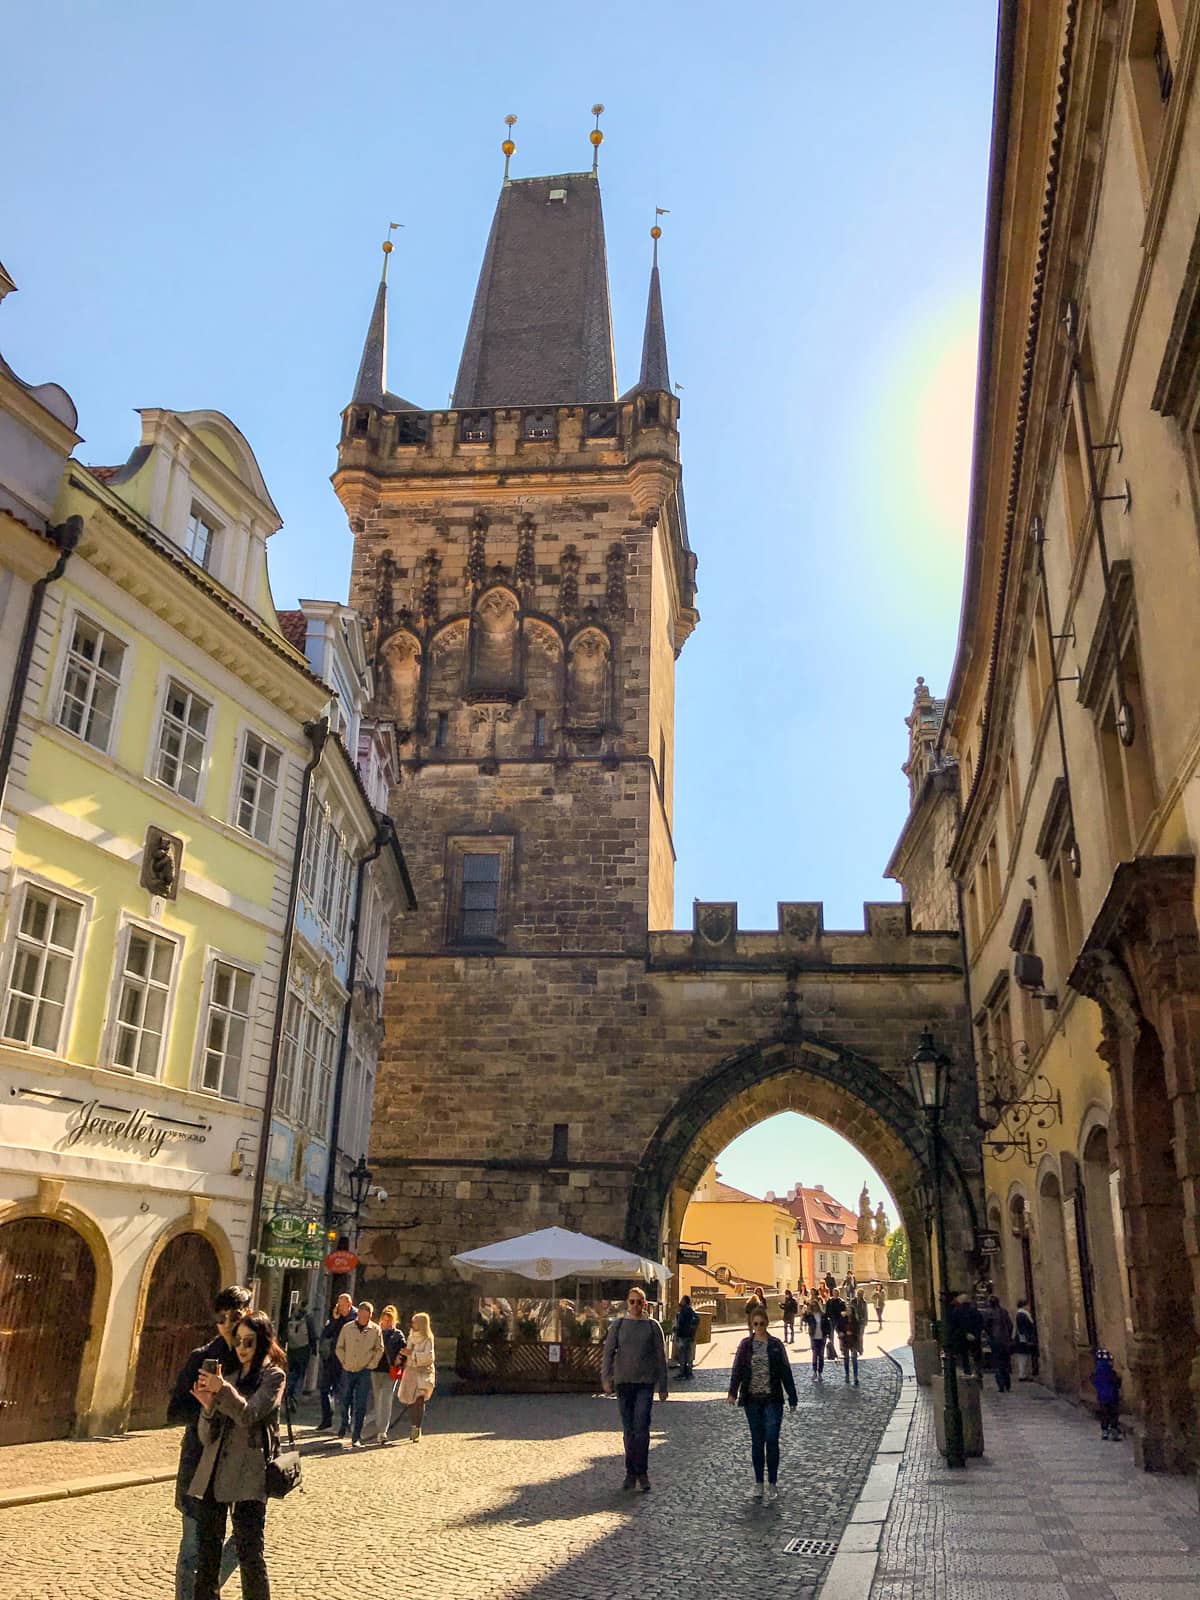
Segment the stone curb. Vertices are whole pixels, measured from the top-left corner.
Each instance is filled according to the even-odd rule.
[[[176,1466],[167,1469],[150,1472],[114,1473],[68,1480],[62,1483],[29,1486],[23,1489],[0,1491],[0,1511],[23,1506],[172,1481],[176,1478]],[[340,1442],[327,1434],[297,1441],[297,1450],[301,1455],[342,1454]]]
[[[853,1509],[816,1600],[868,1600],[878,1564],[882,1531],[889,1513],[917,1400],[915,1380],[903,1377],[896,1404],[882,1436],[866,1480]],[[902,1371],[900,1364],[886,1351],[882,1352]]]

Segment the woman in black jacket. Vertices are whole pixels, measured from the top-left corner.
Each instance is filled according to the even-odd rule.
[[[786,1350],[782,1342],[769,1334],[766,1309],[752,1313],[749,1335],[739,1343],[732,1367],[728,1402],[744,1407],[750,1432],[755,1485],[750,1498],[771,1503],[778,1499],[779,1440],[785,1390],[792,1411],[797,1407],[797,1395]],[[764,1488],[764,1464],[767,1480]]]
[[[830,1322],[819,1294],[815,1290],[802,1316],[802,1323],[810,1339],[812,1358],[812,1374],[814,1381],[821,1380],[823,1376],[826,1343],[830,1332]]]

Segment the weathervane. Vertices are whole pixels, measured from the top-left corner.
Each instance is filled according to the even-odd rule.
[[[598,169],[598,162],[599,148],[603,141],[604,135],[599,126],[599,119],[605,108],[603,103],[596,102],[591,109],[592,113],[596,120],[595,127],[589,135],[589,140],[593,147],[593,154],[592,173],[596,173]]]
[[[515,143],[511,136],[511,131],[518,119],[517,115],[511,113],[505,116],[504,121],[509,131],[502,144],[502,150],[505,158],[504,175],[504,184],[510,183],[510,162],[516,148]]]
[[[404,224],[392,221],[388,226],[389,237],[382,243],[383,258],[382,280],[386,282],[386,277],[389,259],[394,247],[389,235],[398,228],[402,228]]]

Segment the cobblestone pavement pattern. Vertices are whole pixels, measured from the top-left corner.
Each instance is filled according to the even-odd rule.
[[[869,1600],[1200,1600],[1200,1517],[1197,1513],[1195,1480],[1145,1474],[1135,1467],[1129,1442],[1102,1442],[1098,1424],[1085,1413],[1035,1383],[1016,1385],[1010,1395],[999,1396],[989,1382],[983,1393],[985,1458],[970,1461],[965,1471],[949,1471],[935,1449],[929,1391],[921,1390],[895,1494],[880,1544],[880,1558]]]
[[[616,1402],[593,1396],[434,1397],[423,1442],[306,1459],[305,1491],[269,1508],[267,1544],[273,1592],[281,1600],[325,1600],[348,1585],[367,1595],[436,1592],[454,1600],[620,1600],[653,1592],[748,1595],[774,1590],[799,1600],[814,1596],[828,1562],[787,1555],[783,1545],[795,1536],[836,1540],[859,1492],[899,1389],[895,1368],[881,1356],[863,1360],[861,1388],[845,1387],[839,1367],[819,1386],[811,1382],[802,1345],[794,1359],[801,1409],[784,1421],[780,1502],[770,1507],[751,1502],[748,1434],[742,1413],[724,1404],[733,1335],[716,1339],[691,1384],[679,1384],[669,1402],[655,1405],[649,1496],[621,1494],[623,1469]],[[169,1483],[3,1510],[0,1537],[10,1558],[0,1565],[0,1600],[68,1594],[76,1600],[162,1600],[170,1594],[179,1523]]]

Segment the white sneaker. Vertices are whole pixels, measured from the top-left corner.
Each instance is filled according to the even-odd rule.
[[[779,1493],[777,1485],[773,1484],[768,1484],[765,1489],[764,1498],[765,1503],[776,1503],[779,1498]]]
[[[764,1498],[764,1485],[756,1483],[751,1490],[749,1496],[750,1500],[756,1502],[762,1502]]]

